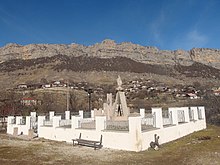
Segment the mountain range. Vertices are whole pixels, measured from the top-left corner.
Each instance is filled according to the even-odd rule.
[[[184,50],[160,50],[156,47],[144,46],[127,42],[125,42],[118,44],[111,40],[107,39],[99,43],[90,46],[86,46],[72,43],[68,45],[62,44],[32,44],[23,46],[16,44],[8,44],[5,46],[0,48],[0,74],[2,78],[0,85],[6,81],[12,82],[11,84],[25,83],[28,81],[36,81],[43,78],[58,79],[62,78],[66,79],[70,73],[81,72],[120,72],[135,73],[141,75],[144,73],[154,74],[160,76],[172,77],[178,79],[183,76],[192,78],[192,81],[198,81],[198,78],[206,79],[207,81],[218,82],[220,78],[220,50],[216,49],[200,48],[194,48],[188,51]],[[85,76],[80,77],[82,78],[74,78],[83,80]],[[99,74],[99,78],[103,76]]]
[[[139,62],[148,64],[169,65],[174,65],[179,64],[183,65],[188,66],[195,62],[201,63],[215,68],[220,69],[220,50],[216,49],[200,48],[194,48],[188,51],[184,50],[173,50],[175,51],[167,50],[160,50],[155,47],[137,45],[129,42],[125,42],[118,44],[111,40],[108,39],[98,43],[90,46],[86,46],[77,44],[71,44],[67,45],[63,44],[32,44],[23,46],[16,44],[8,44],[5,46],[0,48],[0,61],[3,62],[8,60],[17,59],[34,59],[44,57],[50,57],[61,54],[66,55],[70,57],[76,57],[80,56],[91,57],[105,58],[120,57],[126,57]]]

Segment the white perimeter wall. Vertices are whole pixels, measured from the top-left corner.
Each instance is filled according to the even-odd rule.
[[[131,151],[140,151],[147,150],[150,146],[150,142],[155,140],[154,139],[154,134],[156,134],[160,137],[159,140],[159,144],[162,144],[180,138],[196,131],[198,131],[206,128],[206,123],[205,125],[204,120],[200,120],[196,121],[193,121],[189,123],[185,123],[160,129],[152,130],[153,131],[142,132],[138,133],[138,131],[135,133],[127,132],[99,131],[101,132],[94,130],[78,129],[64,128],[58,127],[54,129],[51,127],[41,127],[41,134],[38,136],[48,139],[60,141],[65,141],[69,143],[72,143],[72,139],[79,138],[79,133],[83,134],[81,138],[91,140],[100,140],[101,134],[103,137],[102,141],[103,147],[104,147],[108,148],[126,150]]]
[[[101,135],[103,136],[102,143],[104,147],[108,148],[125,150],[132,151],[137,151],[135,152],[146,150],[150,147],[150,142],[154,140],[154,136],[156,133],[159,137],[159,145],[182,137],[189,134],[206,128],[205,113],[204,107],[198,107],[202,112],[202,119],[195,118],[196,120],[186,122],[181,124],[175,123],[177,124],[171,126],[165,127],[160,124],[158,129],[153,130],[144,132],[141,131],[141,116],[135,117],[129,117],[129,131],[108,131],[104,129],[105,125],[106,117],[104,116],[96,116],[96,129],[82,129],[78,128],[78,120],[81,120],[81,118],[72,116],[72,124],[71,128],[58,127],[58,124],[61,117],[53,116],[53,126],[49,127],[50,126],[43,126],[42,120],[38,118],[38,136],[48,139],[60,141],[65,141],[71,143],[73,139],[78,138],[80,133],[82,134],[81,138],[91,140],[100,140]],[[171,110],[175,112],[173,117],[177,117],[175,111],[181,110],[181,108],[172,108]],[[152,110],[157,113],[162,113],[161,108],[157,108]],[[158,114],[160,118],[156,118],[156,122],[162,122],[162,115]]]
[[[13,125],[11,122],[14,117],[15,116],[8,116],[7,131],[8,134],[13,134],[14,130],[14,128],[18,128],[18,135],[22,133],[25,135],[28,135],[28,132],[30,128],[30,116],[26,116],[26,121],[25,125],[20,124],[20,120],[22,119],[22,116],[17,116],[15,117],[16,121],[15,125],[14,123]]]
[[[175,140],[182,137],[199,130],[206,129],[206,123],[203,121],[205,120],[197,120],[199,121],[194,121],[177,125],[164,128],[156,130],[145,132],[142,133],[142,137],[141,150],[145,150],[150,147],[150,142],[153,141],[154,141],[154,134],[157,134],[159,137],[159,144],[161,144]]]

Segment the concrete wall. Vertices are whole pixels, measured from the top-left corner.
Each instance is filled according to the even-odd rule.
[[[22,118],[22,116],[15,116],[17,117],[12,116],[8,116],[9,123],[8,121],[7,126],[7,133],[9,134],[13,134],[14,132],[14,128],[17,128],[18,130],[17,135],[24,134],[24,135],[28,135],[28,132],[30,128],[30,118],[31,118],[30,116],[26,116],[26,121],[25,125],[21,124],[20,121]],[[14,117],[16,121],[15,125],[14,123],[13,125],[11,122]]]
[[[156,134],[160,137],[159,140],[159,144],[162,144],[167,142],[172,141],[187,135],[196,131],[198,131],[206,128],[206,124],[205,124],[204,120],[199,120],[201,121],[198,121],[186,123],[181,124],[174,126],[167,127],[165,128],[152,131],[150,131],[142,133],[142,150],[145,150],[150,147],[150,142],[153,141],[154,141],[154,134]]]
[[[154,136],[156,133],[159,137],[159,145],[182,137],[189,134],[206,128],[205,113],[204,107],[193,107],[194,115],[197,115],[196,120],[190,121],[188,116],[189,114],[188,107],[172,107],[174,108],[169,108],[169,112],[172,112],[172,125],[164,127],[162,117],[162,108],[152,108],[152,113],[156,114],[156,119],[155,128],[150,130],[145,131],[141,131],[141,120],[144,116],[145,113],[143,109],[141,111],[141,115],[133,117],[131,116],[128,118],[129,122],[129,131],[112,131],[106,130],[106,116],[95,116],[96,125],[95,129],[83,129],[78,127],[79,120],[83,120],[81,116],[71,116],[71,127],[59,127],[59,121],[61,120],[61,116],[52,116],[53,124],[52,126],[44,126],[43,123],[45,116],[38,116],[38,136],[48,139],[60,141],[65,141],[72,144],[72,139],[78,138],[81,133],[83,139],[94,140],[100,140],[101,135],[103,136],[102,143],[104,147],[108,148],[125,150],[132,151],[137,151],[135,152],[146,150],[150,147],[150,142],[154,140]],[[23,131],[24,134],[28,133],[28,127],[10,124],[10,121],[12,117],[8,117],[8,128],[7,133],[13,134],[13,129],[15,126],[18,127],[18,132]],[[184,111],[185,118],[185,122],[181,123],[177,123],[177,111],[179,110]],[[202,115],[202,119],[198,119],[198,115],[197,110],[199,109]],[[19,120],[19,117],[16,119]]]
[[[83,139],[94,140],[99,140],[102,134],[103,138],[103,146],[109,148],[126,150],[133,151],[140,151],[148,149],[150,146],[150,142],[154,140],[154,136],[156,133],[159,137],[159,143],[162,144],[179,138],[194,132],[195,131],[201,130],[206,128],[205,116],[200,120],[189,121],[189,117],[185,116],[186,122],[179,124],[176,119],[178,110],[184,110],[184,115],[188,115],[188,107],[179,107],[175,108],[170,108],[169,111],[172,111],[173,125],[167,127],[163,127],[162,122],[162,108],[152,108],[152,113],[155,113],[156,117],[156,127],[157,129],[149,131],[143,132],[141,130],[141,116],[133,117],[129,117],[129,131],[109,131],[105,130],[105,126],[106,116],[96,116],[96,129],[94,130],[79,129],[77,123],[82,119],[72,116],[72,128],[63,128],[55,126],[51,127],[40,127],[40,132],[39,136],[42,137],[53,140],[61,141],[72,142],[72,139],[78,138],[81,132]],[[205,115],[203,107],[198,107],[202,110],[202,115]],[[143,110],[141,110],[143,115]]]
[[[154,134],[160,135],[159,143],[162,144],[179,138],[189,134],[206,128],[206,126],[203,120],[193,122],[180,124],[176,126],[172,126],[160,129],[145,132],[141,132],[139,127],[137,129],[138,124],[132,126],[137,127],[132,130],[128,132],[116,132],[103,130],[99,132],[95,130],[77,129],[74,130],[70,128],[63,128],[57,127],[54,131],[49,127],[41,127],[42,133],[40,137],[45,137],[43,138],[60,141],[65,141],[71,143],[73,139],[78,138],[81,132],[83,139],[94,140],[99,140],[101,135],[103,136],[103,147],[115,149],[118,149],[132,151],[137,151],[135,152],[146,150],[150,147],[150,142],[154,140]],[[141,121],[138,117],[134,117],[133,122],[137,123]]]
[[[14,126],[15,128],[16,124],[13,124],[11,123],[14,118],[14,116],[8,116],[7,129],[7,133],[9,134],[13,134]]]

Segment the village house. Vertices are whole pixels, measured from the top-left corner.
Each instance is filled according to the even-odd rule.
[[[220,96],[220,87],[218,88],[213,88],[212,90],[214,95],[216,96]]]
[[[215,92],[214,90],[214,95],[216,96],[220,96],[220,90],[216,90]]]
[[[51,88],[53,86],[50,84],[46,84],[42,85],[42,88]]]
[[[52,82],[51,86],[52,84],[52,87],[67,87],[67,83],[66,83],[63,81],[56,81]]]
[[[192,93],[187,93],[186,96],[189,97],[191,98],[189,99],[197,99],[200,98],[196,95],[198,94]]]
[[[26,84],[21,84],[17,85],[17,88],[20,89],[24,89],[28,88],[28,85]]]
[[[38,100],[34,98],[28,97],[23,98],[21,100],[21,104],[25,106],[29,106],[36,105],[41,103],[40,100]]]

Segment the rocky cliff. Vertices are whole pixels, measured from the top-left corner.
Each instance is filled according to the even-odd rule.
[[[195,62],[201,63],[207,65],[220,69],[220,50],[214,49],[198,48],[194,48],[189,51],[181,50],[170,51],[168,50],[160,50],[155,47],[143,46],[135,44],[129,42],[125,42],[117,44],[112,40],[104,40],[103,42],[99,43],[89,46],[85,46],[77,44],[63,45],[65,44],[32,44],[23,46],[16,44],[8,44],[0,49],[0,61],[2,62],[13,59],[34,59],[44,57],[50,57],[61,54],[73,57],[83,56],[103,58],[110,58],[119,56],[122,57],[126,57],[142,63],[162,65],[172,65],[179,64],[183,65],[188,66]]]

